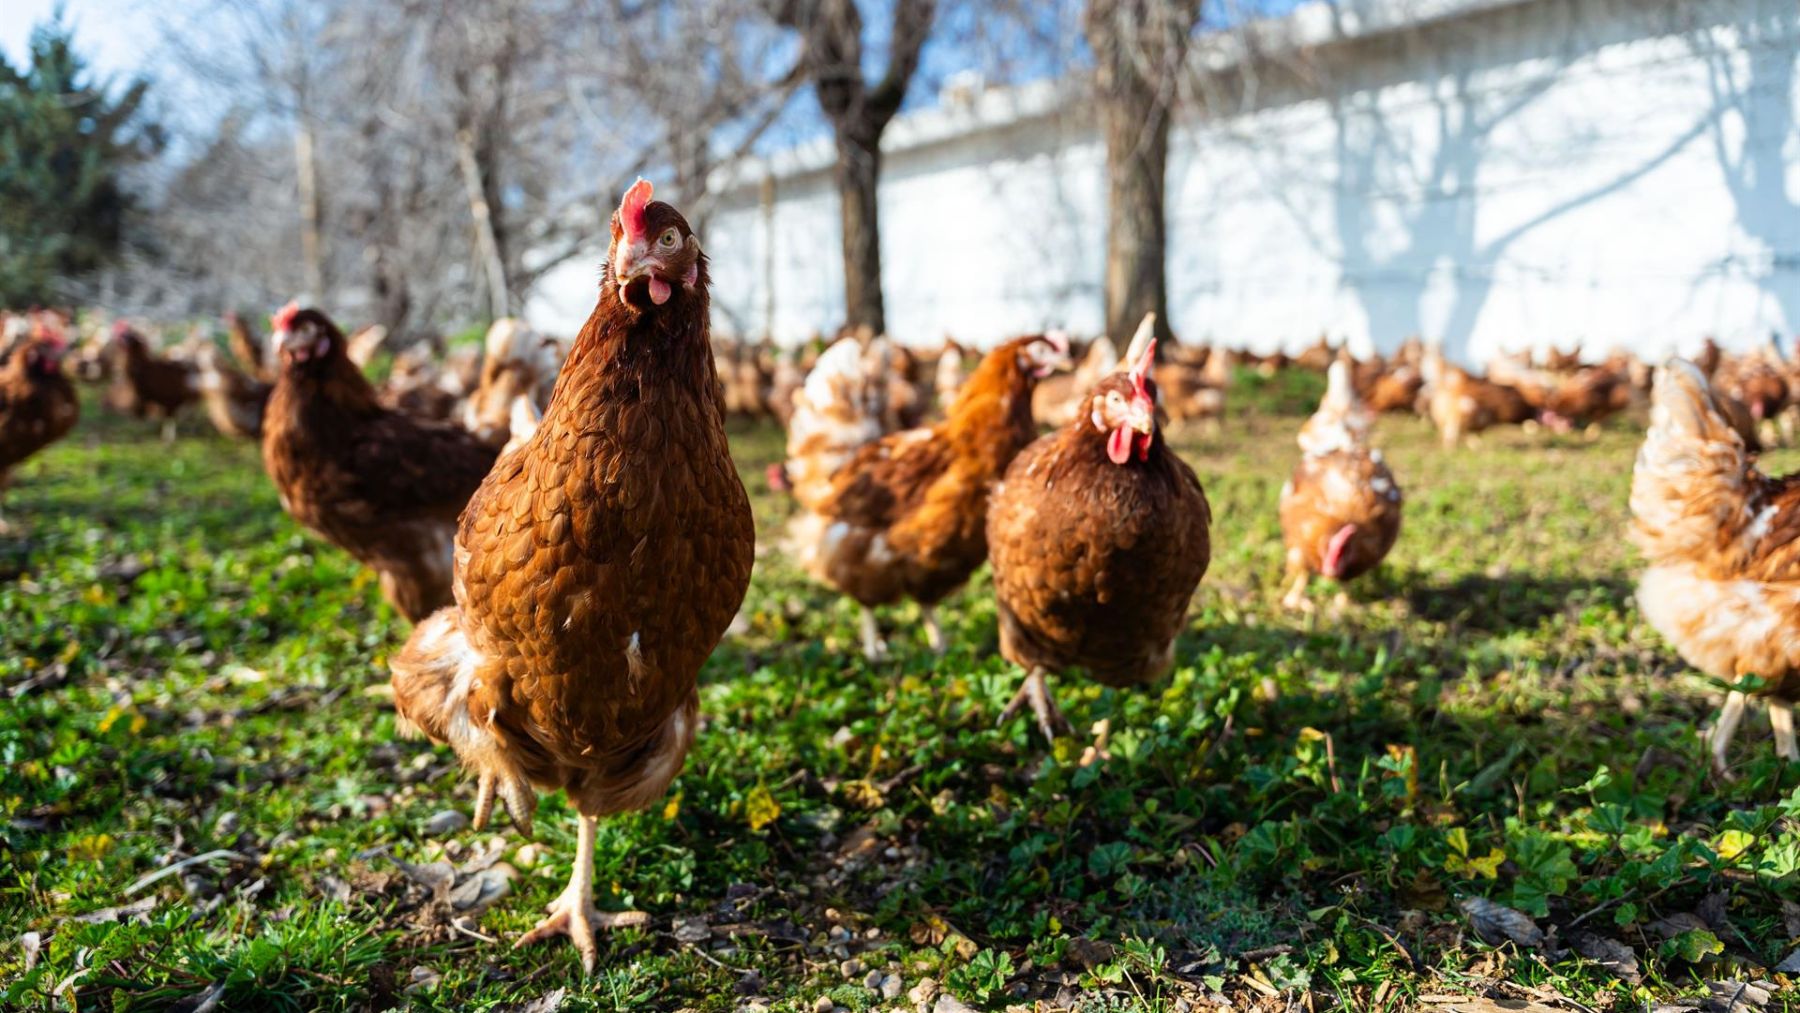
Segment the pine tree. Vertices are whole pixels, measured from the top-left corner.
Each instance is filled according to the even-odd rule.
[[[161,132],[142,115],[149,82],[136,78],[114,98],[108,82],[96,80],[84,58],[76,52],[71,30],[59,9],[48,22],[36,26],[30,39],[28,68],[16,68],[0,54],[0,307],[55,303],[56,281],[88,274],[110,262],[121,250],[133,201],[123,179],[127,170],[154,155],[161,145]]]

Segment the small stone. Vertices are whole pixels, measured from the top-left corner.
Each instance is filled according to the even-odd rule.
[[[908,1000],[920,1008],[929,1008],[939,992],[939,985],[932,977],[925,977],[907,993]]]
[[[769,1013],[769,1007],[761,1002],[749,1001],[738,1007],[739,1013]]]
[[[215,895],[218,891],[217,885],[209,878],[200,874],[190,873],[182,875],[181,882],[184,892],[188,897],[196,899],[204,899]]]
[[[513,857],[513,864],[520,869],[530,869],[536,866],[542,853],[540,847],[534,843],[528,843],[518,848]]]
[[[855,978],[863,974],[866,970],[866,963],[859,958],[851,958],[840,964],[840,973],[847,979]]]
[[[904,981],[899,974],[890,974],[883,978],[879,987],[879,993],[884,1001],[891,1002],[899,998],[904,988]]]
[[[821,996],[817,997],[812,1008],[814,1013],[831,1013],[836,1004],[829,996]]]
[[[757,970],[749,970],[737,980],[733,989],[740,995],[753,995],[762,991],[764,987],[764,980]]]
[[[828,938],[831,943],[842,943],[851,939],[851,934],[848,929],[841,925],[834,925],[829,932]]]
[[[882,972],[878,970],[870,970],[864,979],[864,986],[872,991],[878,991],[884,976]]]
[[[239,815],[234,811],[228,811],[219,815],[215,822],[214,829],[214,836],[221,839],[228,838],[236,834],[241,822]]]
[[[932,1013],[977,1013],[973,1009],[949,994],[939,995],[932,1009]]]
[[[432,836],[445,836],[459,831],[468,826],[469,820],[462,812],[455,810],[442,810],[430,817],[423,825],[422,829],[425,834]]]
[[[677,918],[673,926],[673,933],[676,939],[683,943],[693,944],[708,940],[711,935],[711,929],[704,917]]]

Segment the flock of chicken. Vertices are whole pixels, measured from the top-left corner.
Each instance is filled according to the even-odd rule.
[[[1076,356],[1062,333],[1028,335],[997,346],[967,372],[954,345],[933,362],[881,339],[846,335],[809,363],[711,343],[707,261],[685,219],[638,180],[615,213],[596,308],[569,350],[506,320],[490,331],[484,355],[438,370],[406,354],[380,389],[361,368],[379,335],[347,335],[319,310],[290,305],[275,313],[269,354],[239,319],[227,318],[233,367],[208,342],[186,355],[158,355],[124,322],[64,366],[63,319],[47,312],[9,319],[0,376],[0,474],[74,426],[78,400],[67,373],[107,383],[108,405],[163,420],[200,398],[221,431],[256,439],[288,513],[377,572],[385,597],[416,626],[390,666],[400,724],[450,746],[478,781],[474,826],[483,827],[498,800],[527,835],[539,792],[566,790],[579,815],[577,858],[568,888],[521,943],[567,934],[592,971],[596,928],[642,921],[638,912],[597,912],[591,898],[596,819],[651,804],[677,776],[699,725],[696,674],[740,609],[753,566],[755,527],[723,428],[728,412],[776,412],[788,426],[787,460],[769,476],[796,504],[786,544],[807,572],[863,606],[863,650],[873,659],[887,652],[873,609],[908,599],[921,606],[929,646],[945,648],[933,609],[988,561],[998,602],[1000,650],[1025,676],[1002,721],[1028,706],[1047,739],[1066,729],[1045,680],[1077,671],[1114,687],[1143,684],[1169,671],[1191,599],[1210,562],[1210,509],[1198,477],[1164,442],[1164,420],[1218,419],[1232,366],[1280,369],[1291,362],[1156,345],[1149,319],[1122,353],[1102,338]],[[1765,356],[1673,363],[1658,375],[1623,356],[1599,365],[1504,361],[1479,378],[1412,343],[1389,361],[1359,362],[1320,346],[1290,363],[1327,372],[1327,394],[1298,434],[1302,457],[1280,498],[1290,607],[1305,608],[1312,575],[1349,581],[1377,566],[1399,537],[1403,494],[1369,436],[1374,411],[1421,410],[1453,441],[1500,423],[1591,424],[1649,392],[1653,412],[1630,496],[1638,541],[1651,564],[1639,593],[1644,615],[1699,669],[1769,694],[1780,755],[1796,759],[1791,705],[1800,683],[1800,483],[1761,477],[1748,455],[1789,401],[1783,366]],[[1747,698],[1734,691],[1712,739],[1720,765]],[[942,420],[922,424],[934,399]]]

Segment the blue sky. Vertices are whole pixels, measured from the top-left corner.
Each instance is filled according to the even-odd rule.
[[[144,65],[147,52],[155,47],[158,34],[156,5],[146,0],[64,0],[68,18],[77,28],[76,39],[97,69],[108,75],[125,74]],[[0,51],[16,63],[24,56],[32,27],[49,18],[57,5],[56,0],[6,0],[0,7]]]

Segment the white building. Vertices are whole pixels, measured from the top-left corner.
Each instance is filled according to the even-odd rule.
[[[1264,349],[1310,343],[1322,333],[1386,350],[1411,333],[1442,341],[1455,357],[1479,361],[1500,348],[1580,344],[1594,354],[1618,344],[1655,356],[1711,336],[1739,347],[1800,330],[1800,5],[1791,0],[1340,0],[1207,44],[1196,55],[1193,94],[1173,135],[1169,181],[1171,324],[1180,337]],[[1054,323],[1088,334],[1100,326],[1104,212],[1104,150],[1078,87],[1046,83],[1006,90],[961,89],[889,126],[880,201],[888,329],[903,341],[934,342],[946,333],[979,345]],[[722,175],[708,231],[717,330],[795,342],[843,321],[838,210],[825,140]],[[551,282],[535,310],[541,323],[566,330],[591,307],[592,263],[584,260],[570,286]]]

